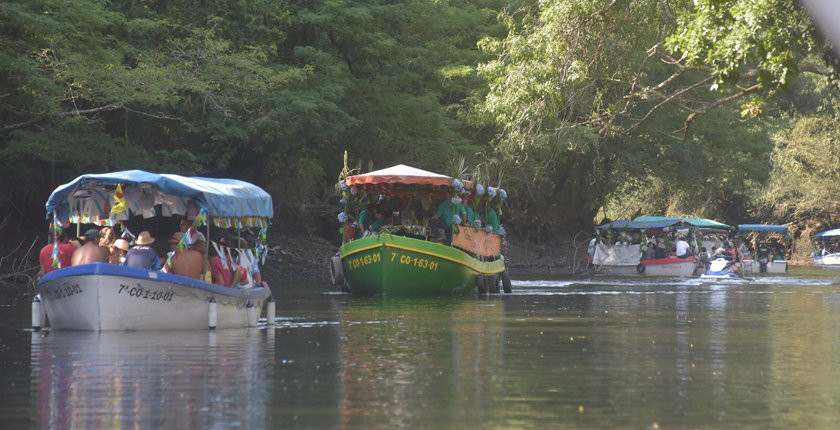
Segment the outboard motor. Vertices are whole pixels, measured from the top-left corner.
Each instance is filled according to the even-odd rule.
[[[762,274],[767,272],[767,266],[770,260],[770,249],[764,246],[758,248],[756,257],[759,264],[759,270]]]

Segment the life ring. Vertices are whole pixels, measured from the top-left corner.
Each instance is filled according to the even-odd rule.
[[[637,273],[639,273],[640,274],[645,272],[646,268],[645,264],[641,263],[639,263],[636,268]]]
[[[511,281],[509,275],[506,271],[503,271],[501,276],[502,280],[502,284],[504,293],[508,293],[508,294],[512,292],[511,283]]]
[[[333,285],[343,285],[344,281],[343,265],[340,256],[334,254],[330,261],[330,272],[331,280]]]

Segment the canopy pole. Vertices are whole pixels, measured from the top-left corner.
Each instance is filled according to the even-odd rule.
[[[206,221],[205,219],[206,225],[206,247],[207,245],[206,251],[204,255],[205,265],[207,265],[209,260],[209,246],[211,246],[210,239],[210,226],[209,217],[207,217]]]

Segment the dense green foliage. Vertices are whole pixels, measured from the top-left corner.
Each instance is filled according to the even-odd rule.
[[[829,217],[838,210],[829,182],[837,179],[829,157],[837,140],[834,61],[810,21],[793,0],[610,0],[477,1],[455,0],[167,1],[141,0],[91,1],[20,0],[0,3],[0,181],[0,210],[21,219],[38,219],[50,190],[82,173],[136,168],[162,172],[237,177],[262,185],[274,196],[283,226],[318,225],[313,219],[333,220],[331,193],[344,151],[377,169],[400,163],[443,172],[462,155],[480,170],[485,182],[506,187],[511,195],[505,221],[522,231],[553,232],[588,230],[600,216],[629,217],[636,213],[701,215],[732,222],[763,216],[776,223]],[[815,174],[814,160],[831,173]]]

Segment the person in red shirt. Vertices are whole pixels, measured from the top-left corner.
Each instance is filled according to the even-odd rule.
[[[77,247],[72,243],[70,242],[69,237],[65,230],[59,235],[54,238],[58,243],[58,258],[61,268],[71,267],[71,258]],[[51,266],[53,265],[52,254],[54,246],[53,243],[49,243],[41,249],[39,256],[40,270],[38,278],[57,269]]]
[[[237,266],[231,267],[231,262],[226,259],[224,263],[213,245],[208,249],[210,258],[209,262],[212,275],[213,284],[221,285],[227,287],[233,287],[238,286],[241,280],[242,272]]]

